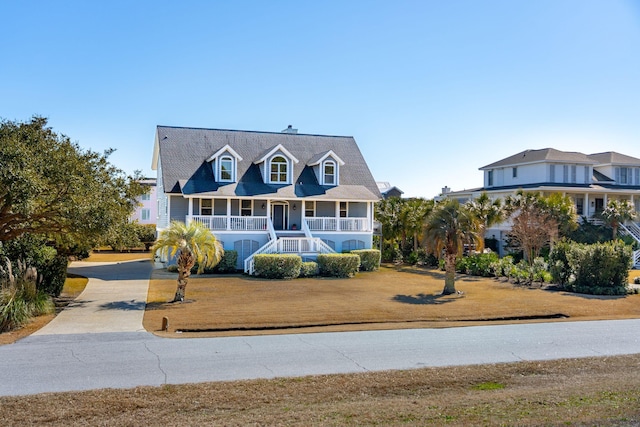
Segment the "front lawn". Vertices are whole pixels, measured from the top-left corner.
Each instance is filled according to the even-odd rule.
[[[187,287],[185,303],[169,304],[175,291],[177,275],[156,270],[150,283],[147,308],[143,323],[147,330],[163,336],[217,336],[228,335],[409,328],[416,327],[442,327],[527,321],[616,319],[640,317],[640,295],[630,295],[623,297],[600,297],[555,291],[539,288],[520,287],[501,280],[460,275],[455,286],[462,294],[446,296],[439,295],[443,286],[443,272],[411,267],[397,268],[386,266],[377,272],[361,273],[350,279],[316,278],[283,281],[256,279],[243,276],[192,276]],[[159,332],[164,316],[169,317],[169,332]]]

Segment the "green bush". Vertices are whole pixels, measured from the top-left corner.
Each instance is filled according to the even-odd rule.
[[[564,287],[566,287],[569,283],[572,273],[569,262],[568,255],[571,250],[572,245],[575,244],[568,240],[563,239],[555,244],[549,255],[549,271],[551,275],[551,281]]]
[[[590,245],[572,244],[568,257],[571,273],[575,278],[570,285],[571,290],[581,293],[600,295],[622,295],[627,294],[628,276],[632,258],[632,249],[621,241],[598,243]]]
[[[379,269],[381,260],[381,254],[379,250],[375,249],[363,249],[359,250],[354,250],[350,253],[355,254],[360,257],[360,271],[375,271]]]
[[[492,267],[499,259],[498,254],[491,252],[489,253],[481,253],[475,254],[458,259],[456,263],[456,270],[459,272],[475,276],[490,277],[495,275]]]
[[[355,254],[350,253],[346,254],[320,254],[317,259],[319,270],[319,274],[323,276],[334,277],[343,277],[341,278],[353,277],[358,271],[360,264],[360,257]]]
[[[318,263],[311,261],[307,261],[309,262],[304,262],[302,263],[299,277],[312,277],[317,276],[319,272]]]
[[[294,279],[300,275],[302,260],[300,256],[292,254],[259,254],[254,256],[254,270],[256,276],[271,279]]]
[[[238,252],[234,250],[225,250],[221,260],[216,266],[210,271],[217,274],[237,273],[236,265],[238,256]],[[206,273],[210,269],[205,269]]]
[[[157,233],[155,224],[141,224],[133,223],[136,224],[135,228],[138,241],[144,245],[147,252],[155,242]]]

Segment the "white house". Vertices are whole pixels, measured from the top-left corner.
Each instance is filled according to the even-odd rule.
[[[606,152],[587,155],[579,152],[567,152],[549,148],[535,150],[526,150],[480,168],[484,176],[484,186],[469,190],[449,192],[444,196],[458,199],[462,202],[478,197],[483,191],[493,198],[503,198],[520,190],[539,192],[543,194],[560,193],[569,197],[573,200],[576,213],[581,217],[591,219],[604,208],[610,199],[627,199],[635,208],[636,212],[640,212],[640,159],[615,152]],[[503,242],[510,225],[506,223],[488,230],[487,237],[494,237]],[[621,231],[631,235],[640,242],[640,225],[632,222],[621,227]],[[640,251],[635,253],[635,264],[640,265]]]
[[[374,203],[382,197],[375,181],[353,137],[298,134],[291,126],[283,132],[264,132],[157,126],[152,166],[158,173],[157,189],[159,210],[157,224],[158,233],[167,227],[171,220],[196,221],[206,224],[223,244],[225,249],[238,251],[238,268],[253,273],[253,255],[257,253],[296,253],[306,258],[314,258],[318,253],[372,248]]]
[[[157,202],[156,179],[154,178],[146,178],[139,181],[139,183],[149,188],[149,192],[138,199],[138,205],[136,209],[130,217],[131,221],[136,221],[141,224],[156,224],[158,213]]]

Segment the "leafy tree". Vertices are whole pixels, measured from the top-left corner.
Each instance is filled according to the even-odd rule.
[[[401,214],[403,231],[406,241],[406,236],[411,236],[413,240],[413,250],[416,251],[421,245],[420,237],[422,236],[424,228],[424,224],[427,218],[434,208],[434,204],[433,200],[429,200],[422,198],[405,199]]]
[[[485,236],[487,230],[492,226],[501,222],[505,219],[506,215],[501,199],[492,200],[485,191],[479,197],[469,201],[466,204],[467,209],[478,219],[480,228],[478,232],[481,237]],[[484,245],[484,239],[482,239],[480,247],[478,249],[481,251]]]
[[[393,247],[402,233],[403,226],[402,221],[401,214],[403,203],[402,199],[395,197],[390,197],[392,198],[380,200],[375,206],[375,217],[382,225],[382,235],[383,241],[387,241]]]
[[[618,229],[620,225],[627,221],[635,218],[636,214],[635,210],[632,204],[627,199],[617,200],[613,199],[608,201],[607,205],[600,214],[600,216],[612,229],[612,239],[616,239],[618,235]]]
[[[465,243],[470,242],[478,242],[482,239],[478,232],[480,228],[479,222],[465,205],[461,205],[456,199],[446,199],[436,204],[426,223],[426,237],[438,255],[443,254],[445,265],[445,285],[442,293],[446,295],[455,293],[455,275],[457,258],[462,255]]]
[[[183,301],[188,280],[193,266],[198,264],[197,274],[203,273],[206,267],[213,267],[219,263],[224,253],[222,246],[211,231],[205,226],[196,222],[191,222],[187,225],[178,221],[172,221],[168,229],[163,230],[152,249],[152,257],[159,252],[166,256],[172,257],[177,256],[178,280],[176,292],[172,302]]]
[[[47,118],[34,116],[29,122],[0,121],[0,242],[15,239],[26,233],[34,235],[46,235],[59,248],[69,248],[82,243],[95,242],[113,226],[121,223],[136,208],[136,199],[145,191],[134,177],[128,177],[108,162],[109,150],[103,154],[82,150],[77,143],[72,143],[68,137],[56,134],[47,124]]]

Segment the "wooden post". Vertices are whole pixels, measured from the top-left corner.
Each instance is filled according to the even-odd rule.
[[[162,318],[162,326],[161,331],[168,331],[169,325],[169,320],[166,316]]]

